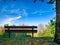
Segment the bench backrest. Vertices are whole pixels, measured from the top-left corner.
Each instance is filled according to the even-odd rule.
[[[10,37],[10,33],[13,32],[24,33],[32,33],[32,37],[35,36],[33,34],[38,32],[37,31],[36,28],[37,30],[37,26],[5,26],[5,32],[8,32],[9,33],[9,37]]]
[[[5,26],[5,31],[7,32],[11,31],[9,32],[15,32],[26,33],[27,32],[28,33],[32,33],[32,30],[35,34],[37,31],[37,26]]]

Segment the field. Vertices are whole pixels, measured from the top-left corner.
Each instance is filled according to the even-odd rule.
[[[0,45],[59,45],[57,43],[53,42],[53,39],[55,38],[49,37],[33,37],[33,38],[29,35],[24,35],[26,34],[22,35],[21,34],[17,36],[13,33],[12,32],[9,39],[8,34],[9,33],[4,33],[4,35],[0,35]]]
[[[53,42],[54,38],[49,35],[48,35],[49,34],[48,32],[50,31],[47,30],[47,32],[46,31],[43,34],[47,34],[49,37],[46,36],[46,37],[33,37],[32,39],[31,35],[27,35],[26,33],[25,34],[24,33],[18,33],[18,34],[17,33],[12,33],[10,34],[10,38],[8,37],[8,33],[4,33],[3,35],[0,35],[0,45],[59,45],[57,43]],[[47,34],[48,33],[48,34]]]
[[[25,37],[16,37],[14,38],[4,38],[0,39],[0,45],[59,45],[55,43],[54,43],[52,38],[45,38],[47,37],[43,38],[37,38],[27,37],[23,38]]]

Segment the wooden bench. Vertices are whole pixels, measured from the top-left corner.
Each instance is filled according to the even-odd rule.
[[[34,37],[34,33],[38,33],[37,32],[36,28],[37,30],[37,26],[4,26],[5,30],[6,33],[7,31],[9,35],[9,39],[10,37],[11,32],[14,32],[17,33],[15,32],[20,33],[32,33],[32,37]]]

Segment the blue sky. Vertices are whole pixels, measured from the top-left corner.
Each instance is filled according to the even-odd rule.
[[[41,23],[42,24],[47,24],[52,18],[56,16],[56,12],[53,10],[51,9],[55,7],[55,4],[49,4],[51,5],[45,3],[49,1],[50,0],[47,0],[43,3],[42,3],[38,0],[37,1],[36,3],[33,3],[33,0],[16,0],[15,2],[12,0],[8,0],[5,2],[4,2],[1,0],[0,1],[0,25],[8,24],[12,24],[19,25],[23,23],[29,25],[37,25]]]

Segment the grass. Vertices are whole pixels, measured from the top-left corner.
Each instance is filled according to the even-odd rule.
[[[10,36],[12,37],[8,38],[8,33],[4,33],[4,35],[0,35],[0,45],[59,45],[57,44],[54,42],[53,43],[53,38],[51,37],[35,37],[33,38],[28,35],[29,36],[25,35],[20,35],[15,37],[15,34],[13,32]]]
[[[3,38],[3,40],[0,40],[0,45],[59,45],[55,43],[52,41],[48,41],[47,39],[41,38],[37,38],[27,37],[23,38],[25,37],[22,38],[16,37],[12,39],[10,38]],[[46,37],[45,36],[45,38],[46,38]]]

